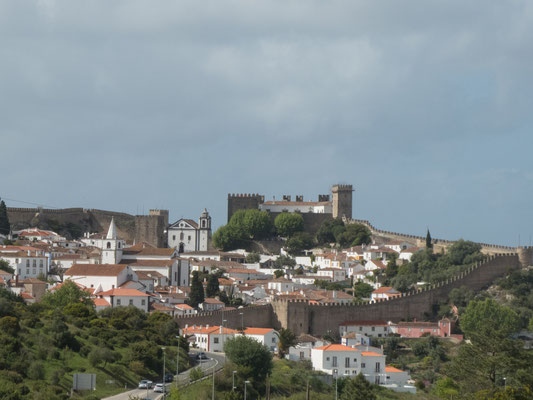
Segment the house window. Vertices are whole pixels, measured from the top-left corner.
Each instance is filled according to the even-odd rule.
[[[29,267],[30,265],[30,261],[28,260],[26,260],[26,267]]]
[[[116,302],[117,306],[120,306],[121,304],[121,300],[119,299],[118,298]]]
[[[29,269],[26,269],[26,275],[29,275]]]
[[[366,364],[365,363],[361,363],[361,368],[365,368],[366,366]]]
[[[184,238],[184,234],[182,231],[180,234],[180,240],[183,240]]]
[[[32,266],[35,267],[36,267],[36,260],[34,259],[32,263]]]
[[[376,362],[375,367],[375,372],[380,372],[380,363],[378,362]]]
[[[377,376],[375,378],[375,384],[378,385],[380,384],[380,378],[381,377]]]
[[[300,352],[300,357],[299,355],[301,361],[302,360],[304,359],[304,352]]]
[[[173,235],[172,238],[173,241],[176,240],[176,235]]]
[[[359,329],[359,331],[362,331],[362,326],[360,326]]]
[[[328,357],[327,356],[326,361],[330,361],[330,357]]]
[[[217,344],[219,343],[219,338],[217,337],[214,338],[214,343]]]
[[[272,343],[276,343],[276,338],[274,337],[272,337]]]
[[[191,237],[189,234],[188,239],[189,243],[191,241]]]
[[[386,332],[387,331],[387,327],[385,327],[382,329]]]
[[[346,357],[345,360],[345,368],[349,368],[350,366],[350,361],[349,357]]]
[[[129,301],[129,305],[133,305],[133,301],[131,298]]]
[[[338,357],[334,356],[332,358],[332,365],[333,367],[337,367],[337,358]]]
[[[375,327],[373,327],[371,329],[373,333],[375,331]]]
[[[108,241],[106,246],[108,250],[109,249],[111,248],[111,243],[109,242]]]

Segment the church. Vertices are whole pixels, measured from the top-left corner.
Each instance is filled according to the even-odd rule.
[[[198,221],[198,223],[193,220],[183,218],[170,225],[167,231],[168,237],[168,247],[177,249],[179,253],[197,251],[207,251],[209,248],[211,240],[211,218],[205,207]]]

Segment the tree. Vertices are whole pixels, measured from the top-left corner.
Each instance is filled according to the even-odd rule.
[[[309,233],[305,232],[296,232],[293,236],[288,239],[286,243],[286,248],[290,254],[296,254],[300,253],[304,250],[311,249],[314,245],[313,237]]]
[[[116,358],[116,354],[113,351],[106,347],[96,347],[88,354],[88,359],[91,365],[95,367],[99,366],[102,362],[104,363],[103,368],[105,368],[108,362],[114,362]]]
[[[435,394],[439,397],[443,399],[450,399],[456,398],[459,394],[459,387],[451,378],[447,377],[438,380],[435,384],[433,390]]]
[[[244,336],[237,336],[237,337],[227,340],[224,346],[225,353],[229,360],[238,367],[238,371],[242,373],[246,373],[247,377],[257,383],[265,382],[267,376],[271,373],[273,365],[272,360],[272,355],[268,348],[250,337]]]
[[[73,281],[67,280],[61,286],[61,287],[53,292],[47,292],[43,297],[41,301],[44,304],[56,308],[63,308],[72,303],[80,303],[93,306],[93,302],[90,297],[90,293],[80,288]]]
[[[246,257],[245,262],[248,263],[253,264],[251,263],[256,263],[260,262],[260,254],[253,252],[246,255]]]
[[[360,373],[354,378],[349,380],[345,385],[342,391],[341,400],[375,400],[377,399],[375,391],[373,386],[368,382],[364,376]]]
[[[364,298],[370,298],[372,293],[374,289],[370,284],[363,282],[356,282],[354,285],[354,296],[359,299]]]
[[[295,213],[282,212],[275,218],[274,223],[277,232],[279,236],[286,237],[291,237],[295,232],[303,231],[304,227],[304,221],[302,215]]]
[[[363,244],[369,244],[371,241],[371,233],[369,229],[365,225],[358,223],[352,223],[354,224],[349,224],[344,227],[344,231],[340,226],[334,229],[335,234],[336,242],[343,247],[357,246]]]
[[[275,270],[274,273],[276,279],[284,276],[284,271],[282,270]]]
[[[432,249],[433,247],[431,235],[429,229],[427,229],[426,240],[426,249]]]
[[[0,234],[7,235],[11,232],[11,228],[7,212],[7,208],[5,203],[2,199],[0,202]]]
[[[296,265],[296,261],[292,258],[287,256],[281,255],[276,259],[275,264],[276,268],[282,269],[283,267],[287,267],[292,268]]]
[[[341,219],[333,219],[327,220],[322,223],[317,231],[316,237],[318,244],[328,244],[336,241],[335,237],[334,230],[339,227],[344,228],[344,223]]]
[[[15,274],[15,271],[13,267],[11,267],[8,261],[1,259],[0,260],[0,270],[13,274]]]
[[[450,263],[456,265],[464,265],[473,263],[479,261],[483,260],[483,256],[481,253],[481,245],[473,242],[460,239],[453,244],[448,250],[446,256]]]
[[[242,246],[246,237],[246,232],[243,231],[241,227],[234,225],[229,224],[220,227],[213,235],[213,244],[216,248],[224,251],[237,249]]]
[[[252,239],[261,239],[266,237],[271,236],[273,228],[271,219],[269,213],[266,211],[261,211],[254,209],[249,210],[245,210],[243,219],[242,220],[242,226],[244,229]]]
[[[296,335],[288,329],[281,328],[278,333],[278,339],[279,339],[278,343],[279,355],[282,359],[292,345],[293,347],[296,343]]]
[[[211,298],[218,294],[220,292],[219,283],[217,275],[213,274],[210,274],[208,280],[205,292],[206,296],[207,297]]]
[[[198,271],[193,271],[192,275],[191,288],[189,298],[189,304],[193,307],[198,307],[199,304],[204,302],[205,297],[204,296],[204,291],[202,283],[200,282],[199,275]]]
[[[499,379],[504,376],[511,379],[524,369],[524,365],[530,364],[529,355],[523,352],[521,342],[510,338],[511,334],[517,331],[520,326],[517,314],[507,307],[500,305],[492,299],[471,301],[460,321],[463,330],[470,343],[462,343],[457,356],[452,362],[451,375],[458,382],[462,381],[468,391],[473,391],[485,388],[495,388]]]

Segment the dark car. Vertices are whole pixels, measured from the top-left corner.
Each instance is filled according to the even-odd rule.
[[[174,378],[174,376],[172,374],[168,373],[166,374],[165,374],[164,378],[164,382],[166,383],[173,382]]]
[[[208,358],[204,352],[199,353],[196,357],[196,359],[200,360],[204,360],[208,359]]]

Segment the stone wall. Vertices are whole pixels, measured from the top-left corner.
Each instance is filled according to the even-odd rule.
[[[243,209],[259,209],[259,205],[264,202],[264,196],[257,194],[228,194],[228,213],[227,222],[229,223],[232,215],[237,211]]]
[[[426,289],[404,294],[400,297],[369,304],[349,305],[323,304],[311,305],[304,301],[276,301],[273,305],[274,312],[278,318],[274,321],[277,327],[287,328],[297,334],[308,333],[315,335],[321,335],[338,332],[338,326],[345,321],[354,320],[383,320],[396,322],[402,320],[415,319],[426,319],[432,312],[432,305],[447,300],[449,292],[453,289],[465,286],[475,291],[485,288],[497,278],[504,275],[510,270],[520,268],[519,258],[516,254],[490,256],[486,261],[477,264],[455,277]]]
[[[187,325],[221,325],[223,320],[226,320],[223,326],[234,329],[240,329],[243,323],[245,327],[247,326],[268,328],[272,326],[273,314],[273,308],[269,305],[264,305],[260,306],[253,306],[235,310],[225,311],[207,312],[191,316],[187,316],[177,317],[176,320],[181,328],[183,328]]]

